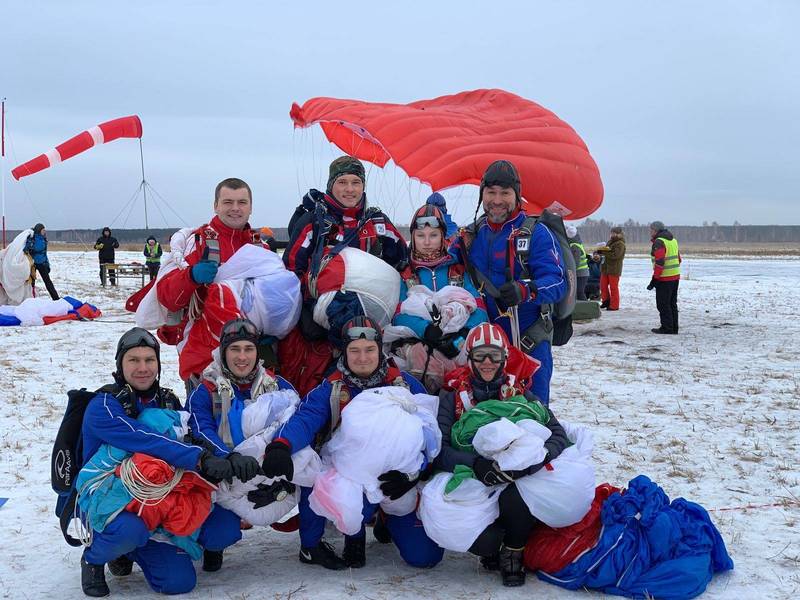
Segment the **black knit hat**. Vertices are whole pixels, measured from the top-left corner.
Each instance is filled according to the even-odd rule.
[[[364,185],[366,181],[365,169],[363,163],[355,157],[345,155],[333,160],[329,167],[329,176],[326,187],[327,194],[331,194],[332,185],[339,176],[347,174],[351,174],[359,177]]]
[[[482,193],[485,187],[498,186],[505,188],[513,188],[518,203],[521,199],[520,184],[520,179],[517,171],[513,164],[506,160],[497,160],[488,166],[481,179],[479,200],[482,199]]]

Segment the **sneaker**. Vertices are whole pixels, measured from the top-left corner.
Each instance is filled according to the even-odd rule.
[[[375,522],[373,528],[373,535],[378,542],[384,544],[390,543],[392,540],[391,534],[386,524],[386,516],[382,510],[378,510],[375,517]]]
[[[498,571],[500,568],[499,556],[499,552],[494,553],[494,554],[480,558],[480,562],[483,568],[489,571]]]
[[[366,535],[355,537],[346,536],[343,554],[342,558],[347,566],[351,568],[360,568],[364,567],[366,563],[365,546]]]
[[[346,564],[335,552],[332,546],[324,541],[320,541],[315,547],[301,547],[299,554],[299,559],[301,563],[319,565],[330,570],[342,570],[348,567]]]
[[[81,583],[84,594],[91,597],[103,597],[109,595],[110,591],[105,579],[104,570],[104,565],[95,565],[87,563],[83,557],[81,559]]]
[[[117,577],[122,577],[130,575],[132,572],[133,561],[125,555],[122,555],[107,563],[108,569],[111,574]]]
[[[516,550],[504,547],[500,550],[499,561],[503,585],[507,587],[516,587],[524,585],[526,579],[526,575],[523,562],[523,549]]]
[[[203,555],[203,561],[202,570],[208,572],[215,572],[221,569],[223,561],[223,551],[204,550]]]

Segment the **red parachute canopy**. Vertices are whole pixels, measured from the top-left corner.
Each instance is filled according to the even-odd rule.
[[[328,139],[346,153],[383,167],[390,158],[411,177],[430,185],[434,191],[462,184],[479,184],[486,167],[496,159],[507,159],[515,164],[521,176],[521,191],[527,203],[528,212],[536,214],[547,208],[573,219],[588,216],[600,206],[603,196],[603,187],[598,168],[581,138],[570,126],[544,107],[506,91],[495,89],[482,89],[403,105],[319,97],[310,99],[301,106],[293,103],[290,114],[296,128],[304,128],[319,123]]]
[[[132,115],[111,120],[93,127],[77,135],[63,143],[31,160],[18,166],[12,170],[12,176],[17,180],[45,169],[85,151],[94,146],[109,142],[121,138],[142,138],[142,125],[138,116]]]

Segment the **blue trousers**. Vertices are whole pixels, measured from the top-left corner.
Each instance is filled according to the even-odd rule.
[[[399,552],[404,561],[411,566],[422,568],[432,568],[442,560],[444,550],[429,538],[425,532],[421,522],[414,511],[404,516],[386,515],[386,525]],[[316,514],[310,507],[308,498],[313,488],[302,487],[300,501],[298,506],[300,523],[299,530],[302,547],[312,547],[317,545],[323,537],[326,519]],[[365,537],[365,530],[364,523],[371,520],[379,508],[379,504],[370,504],[365,496],[362,513],[363,517],[361,531],[353,537]]]
[[[531,390],[541,401],[545,406],[549,406],[549,397],[550,385],[553,369],[553,364],[551,346],[549,342],[543,341],[533,348],[529,355],[540,361],[541,365],[534,375]]]
[[[171,544],[152,540],[144,521],[133,513],[124,511],[106,525],[103,532],[94,531],[92,543],[84,552],[84,559],[91,564],[103,564],[125,554],[140,566],[148,583],[154,591],[167,594],[187,593],[193,589],[196,583],[195,569],[188,554]],[[233,512],[216,505],[202,527],[197,541],[206,549],[220,551],[241,539],[240,520]]]

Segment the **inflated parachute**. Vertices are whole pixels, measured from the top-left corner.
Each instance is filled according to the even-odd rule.
[[[527,203],[528,211],[537,214],[546,208],[572,219],[588,216],[600,206],[603,196],[603,188],[598,168],[585,143],[570,126],[544,107],[511,93],[497,89],[482,89],[403,105],[319,97],[310,99],[301,106],[294,103],[289,114],[298,129],[319,123],[327,138],[344,152],[382,167],[391,159],[411,177],[430,185],[434,191],[464,184],[478,184],[486,167],[495,160],[503,158],[513,161],[521,176],[521,191]]]
[[[92,127],[39,156],[18,166],[12,170],[13,177],[18,180],[26,176],[31,175],[68,159],[97,145],[103,144],[121,138],[142,138],[142,124],[138,116],[132,115],[111,120]]]

